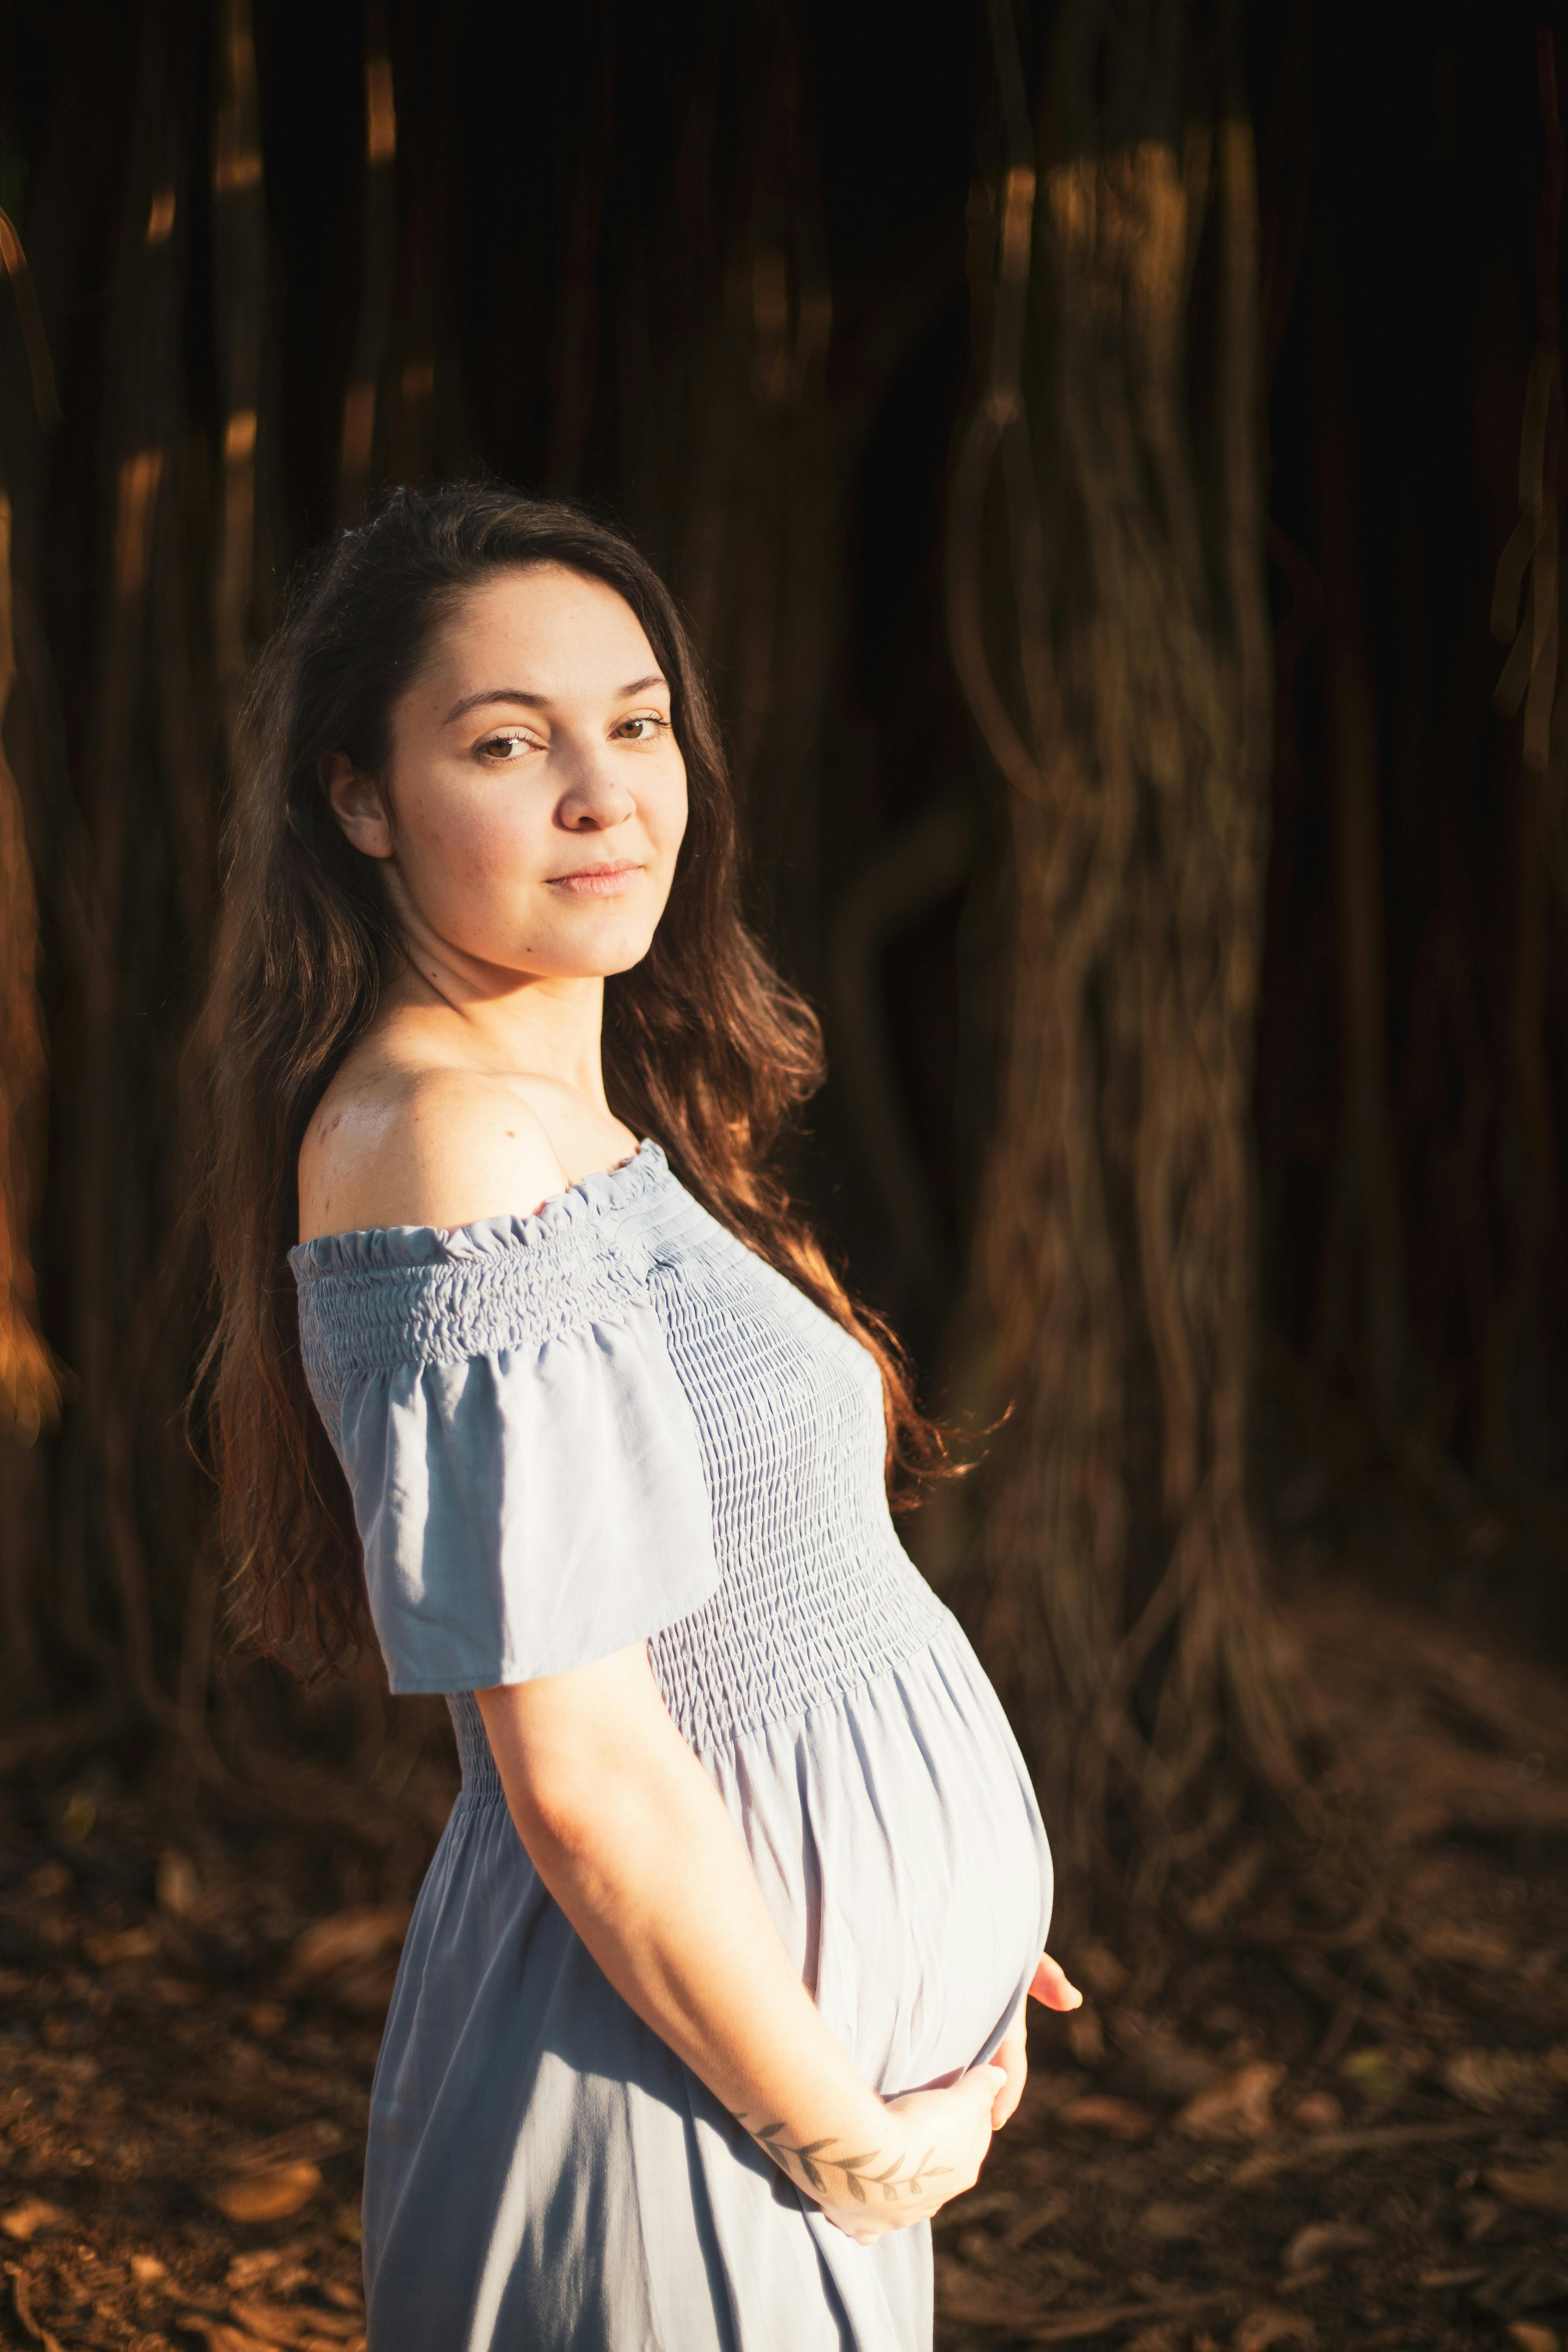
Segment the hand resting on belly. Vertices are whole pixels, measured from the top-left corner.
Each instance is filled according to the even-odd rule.
[[[994,2128],[1012,2111],[1022,2085],[1022,2028],[994,2063],[975,2067],[951,2086],[881,2100],[830,2032],[791,1961],[766,1907],[747,1852],[716,1789],[672,1723],[640,1643],[574,1671],[475,1693],[514,1824],[542,1880],[622,1999],[674,2050],[804,2194],[861,2242],[922,2220],[974,2184]],[[1078,2005],[1055,1963],[1042,1961],[1032,1990],[1054,2008]]]

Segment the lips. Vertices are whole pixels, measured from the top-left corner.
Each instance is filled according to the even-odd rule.
[[[550,878],[550,886],[581,896],[605,896],[616,895],[630,887],[640,875],[643,868],[635,864],[620,863],[595,866]]]

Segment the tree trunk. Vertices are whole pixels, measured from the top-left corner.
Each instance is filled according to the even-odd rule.
[[[1211,1875],[1253,1786],[1298,1787],[1294,1748],[1268,1646],[1247,1480],[1247,1412],[1253,1343],[1253,1200],[1249,1108],[1267,805],[1269,690],[1258,387],[1257,211],[1252,132],[1236,106],[1178,107],[1195,69],[1190,12],[1168,0],[1120,37],[1092,0],[1068,0],[1053,22],[1037,200],[1008,16],[994,10],[1010,159],[997,205],[999,268],[982,295],[989,373],[957,472],[951,580],[953,646],[972,707],[1009,782],[1016,901],[1008,1037],[982,1192],[964,1328],[985,1342],[961,1348],[972,1402],[999,1429],[975,1486],[973,1538],[957,1594],[1022,1734],[1072,1861],[1139,1851],[1133,1899],[1152,1900],[1175,1872],[1194,1891]]]
[[[1361,584],[1362,542],[1357,508],[1355,442],[1337,290],[1325,264],[1315,324],[1318,504],[1324,610],[1323,758],[1329,780],[1342,1081],[1339,1131],[1331,1174],[1315,1353],[1327,1368],[1350,1370],[1357,1390],[1381,1426],[1390,1427],[1404,1407],[1405,1316],[1401,1214],[1389,1099],[1383,861],[1377,702]]]

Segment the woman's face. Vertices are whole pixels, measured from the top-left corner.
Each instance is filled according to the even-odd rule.
[[[470,589],[434,635],[418,676],[393,709],[391,765],[383,782],[359,776],[342,754],[322,762],[322,782],[346,835],[364,853],[389,861],[389,887],[417,960],[434,953],[521,977],[588,978],[626,971],[645,956],[667,901],[687,817],[685,763],[670,726],[670,690],[637,618],[616,593],[596,579],[544,562]]]

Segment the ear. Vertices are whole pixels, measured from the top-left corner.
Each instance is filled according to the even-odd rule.
[[[386,859],[395,855],[391,824],[380,785],[358,771],[346,753],[335,752],[322,756],[317,768],[319,784],[342,832],[354,847],[369,856]]]

